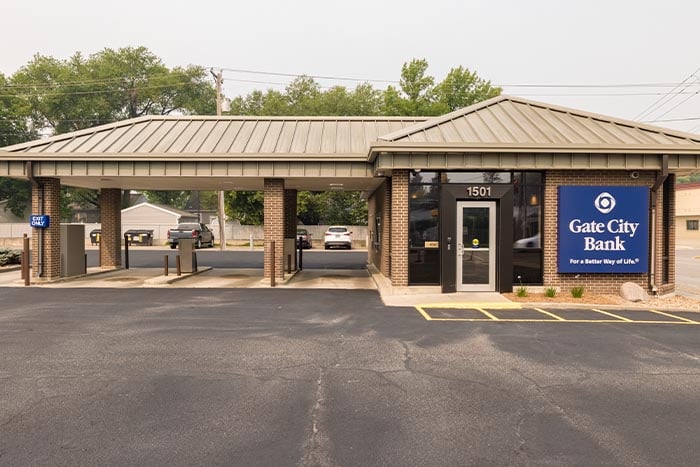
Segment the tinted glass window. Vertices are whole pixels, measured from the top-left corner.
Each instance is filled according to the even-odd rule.
[[[543,197],[542,174],[538,172],[515,172],[513,178],[513,264],[513,284],[542,284],[542,203]]]
[[[331,227],[333,228],[329,228],[330,233],[331,232],[338,233],[343,233],[347,232],[347,228],[343,227]]]
[[[186,223],[184,224],[179,224],[177,228],[180,229],[184,230],[187,229],[193,230],[201,228],[200,227],[200,225],[196,223]]]
[[[510,172],[444,172],[442,175],[442,182],[447,183],[483,184],[490,184],[511,183],[512,179]]]

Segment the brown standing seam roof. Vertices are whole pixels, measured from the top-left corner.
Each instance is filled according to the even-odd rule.
[[[376,142],[380,135],[397,131],[425,120],[421,117],[214,117],[192,116],[145,116],[7,147],[3,149],[12,152],[71,155],[101,155],[105,154],[145,156],[212,155],[237,155],[254,156],[258,155],[325,156],[366,156],[371,143]]]
[[[700,145],[700,136],[567,108],[545,104],[507,95],[502,95],[494,98],[380,137],[383,141],[399,143],[440,144],[473,144],[553,146],[560,147],[570,145],[605,146],[636,145],[643,146]]]

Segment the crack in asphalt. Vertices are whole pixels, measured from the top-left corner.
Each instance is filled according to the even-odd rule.
[[[325,394],[324,375],[324,369],[322,366],[319,370],[319,376],[316,382],[315,401],[311,411],[311,430],[304,447],[304,453],[297,465],[304,466],[312,466],[327,467],[334,466],[331,460],[330,451],[331,444],[327,434],[322,429],[322,421],[325,410],[324,404],[326,400]]]
[[[555,409],[555,412],[561,416],[569,425],[573,429],[584,433],[597,443],[601,448],[608,452],[618,465],[648,465],[645,461],[646,457],[639,452],[633,449],[631,444],[614,432],[596,423],[588,417],[583,414],[570,413],[560,405],[555,402],[544,390],[548,387],[540,385],[537,381],[515,368],[510,370],[531,384],[544,402]]]

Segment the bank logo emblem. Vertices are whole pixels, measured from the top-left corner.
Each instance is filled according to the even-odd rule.
[[[615,208],[616,202],[615,198],[610,194],[606,192],[601,192],[597,197],[594,202],[596,209],[603,214],[607,214],[611,212]]]

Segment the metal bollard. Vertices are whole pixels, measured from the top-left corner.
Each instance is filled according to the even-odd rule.
[[[168,276],[169,274],[169,259],[168,255],[164,255],[164,276]]]
[[[291,254],[288,254],[287,257],[287,273],[290,274],[291,274]]]
[[[124,233],[124,243],[125,263],[125,269],[129,270],[129,246],[128,235]]]
[[[250,234],[249,241],[249,249],[252,251],[254,248],[254,239],[252,234]]]
[[[25,233],[23,236],[22,268],[22,273],[25,287],[30,285],[30,267],[29,263],[30,257],[30,252],[29,239]]]
[[[269,241],[270,255],[271,272],[270,281],[270,286],[275,288],[276,284],[276,279],[275,274],[276,276],[275,260],[276,262],[275,253],[275,241]]]
[[[181,260],[180,255],[177,255],[176,258],[176,272],[177,276],[181,276]]]
[[[298,268],[299,272],[303,270],[303,245],[301,241],[298,242],[299,248]]]

